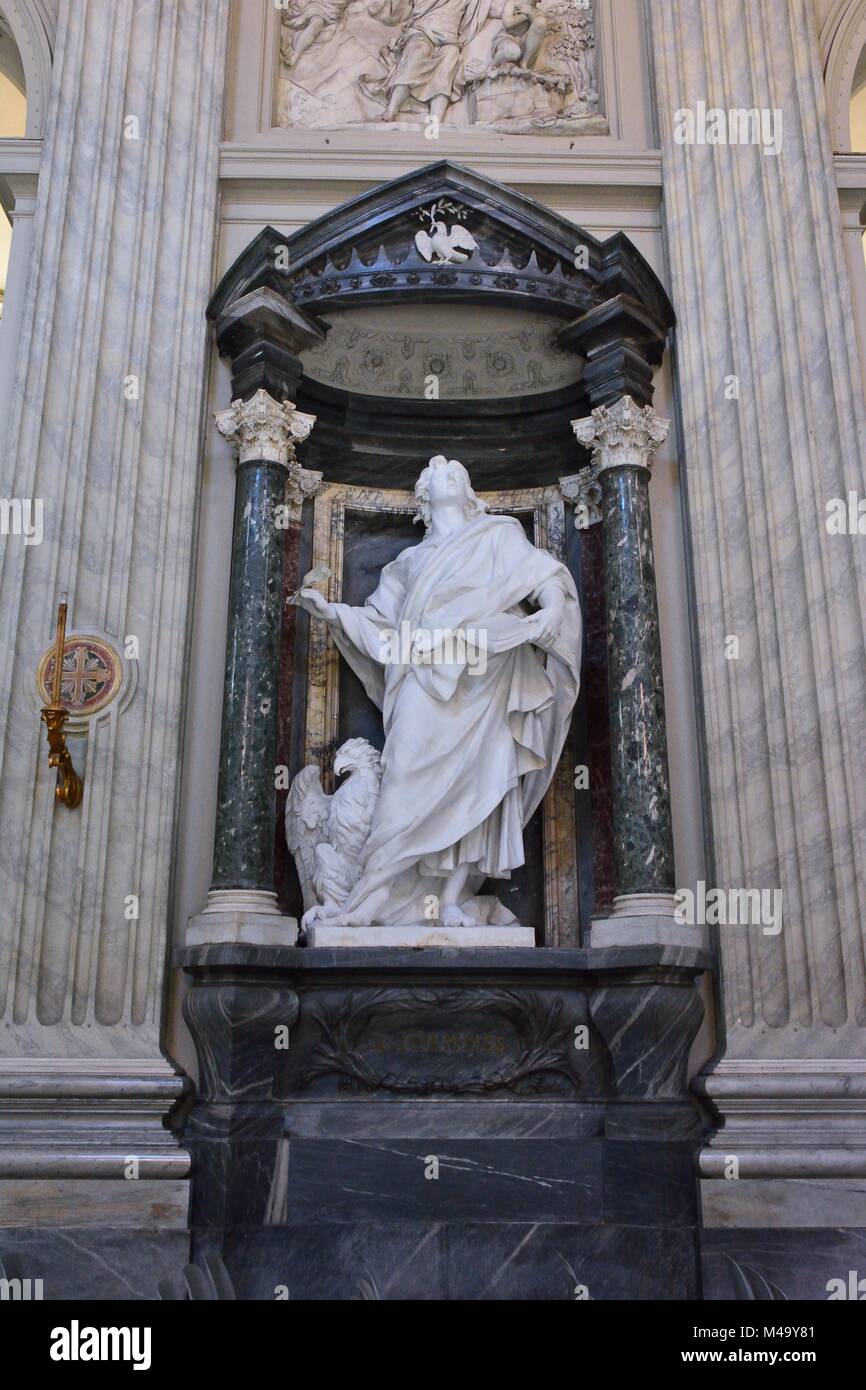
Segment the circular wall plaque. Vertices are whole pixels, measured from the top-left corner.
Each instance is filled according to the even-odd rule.
[[[125,675],[119,654],[105,641],[94,637],[72,635],[65,642],[61,683],[61,704],[75,717],[86,718],[105,708],[119,693]],[[37,674],[37,691],[42,705],[51,705],[56,651],[52,645],[41,657]]]

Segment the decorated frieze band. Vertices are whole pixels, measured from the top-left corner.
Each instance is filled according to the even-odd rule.
[[[478,215],[465,205],[444,199],[418,210],[416,218],[420,226],[407,250],[402,243],[381,245],[371,251],[354,249],[347,264],[338,265],[330,260],[290,276],[295,300],[300,304],[337,299],[348,304],[377,292],[402,290],[413,294],[424,287],[438,290],[441,298],[453,297],[455,292],[505,292],[517,303],[527,296],[546,299],[566,310],[586,310],[600,299],[583,276],[576,273],[577,267],[566,259],[540,260],[536,249],[528,246],[522,252],[498,246],[485,236]]]

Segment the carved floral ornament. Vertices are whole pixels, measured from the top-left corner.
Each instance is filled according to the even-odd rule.
[[[315,416],[299,412],[291,402],[280,403],[260,388],[249,400],[236,399],[229,409],[216,413],[215,420],[219,431],[237,452],[239,465],[252,461],[271,462],[287,466],[289,475],[286,482],[285,503],[289,522],[296,524],[300,521],[304,501],[315,496],[323,484],[321,473],[302,468],[296,459],[295,446],[308,438],[316,421]]]
[[[602,521],[602,490],[597,467],[593,464],[575,474],[559,479],[559,486],[562,497],[573,506],[576,530],[584,530]]]
[[[323,487],[323,476],[321,472],[304,469],[296,464],[291,466],[286,488],[286,503],[289,521],[294,524],[300,524],[304,502],[315,497]]]
[[[582,444],[591,448],[593,461],[592,468],[596,474],[611,468],[634,468],[650,470],[657,450],[667,438],[671,423],[656,415],[650,406],[639,407],[632,398],[625,396],[613,406],[603,406],[594,410],[590,417],[572,422],[577,440]]]
[[[295,445],[308,439],[316,420],[315,416],[299,412],[291,402],[278,402],[263,389],[259,389],[249,400],[236,399],[227,410],[216,413],[215,418],[218,430],[237,451],[239,464],[253,460],[270,461],[288,466],[295,462]]]

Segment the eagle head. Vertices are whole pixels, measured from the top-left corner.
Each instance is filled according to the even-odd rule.
[[[337,751],[334,762],[334,776],[338,777],[366,768],[379,772],[381,760],[379,752],[365,738],[356,738],[346,741]]]

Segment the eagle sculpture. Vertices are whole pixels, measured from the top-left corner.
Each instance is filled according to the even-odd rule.
[[[445,222],[436,218],[432,212],[426,212],[430,225],[430,231],[421,230],[416,234],[415,243],[420,254],[426,261],[438,264],[462,263],[470,259],[472,252],[478,248],[478,243],[468,230],[455,221],[449,231]]]
[[[295,777],[290,787],[285,816],[286,840],[296,864],[303,894],[304,924],[335,914],[346,900],[359,877],[362,853],[368,837],[380,789],[381,775],[380,754],[365,738],[354,738],[343,744],[335,754],[334,777],[346,777],[330,797],[322,789],[320,769],[314,765],[307,766]]]

